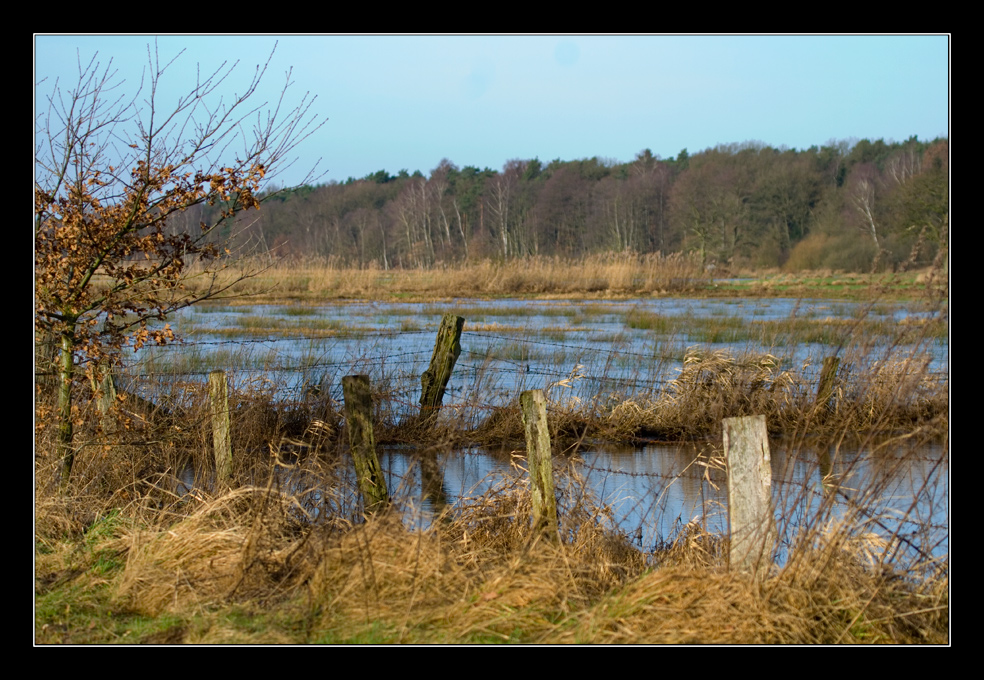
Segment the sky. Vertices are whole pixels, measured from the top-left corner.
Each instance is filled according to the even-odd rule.
[[[925,140],[949,136],[949,35],[89,35],[35,34],[35,114],[43,108],[56,78],[61,87],[78,80],[78,63],[93,58],[118,70],[122,93],[136,91],[154,45],[162,62],[172,60],[157,96],[165,104],[188,92],[197,75],[239,62],[222,91],[228,96],[241,91],[258,66],[271,59],[255,103],[275,103],[291,71],[286,103],[295,105],[314,96],[310,112],[326,122],[296,152],[296,162],[278,179],[296,185],[317,164],[319,183],[363,177],[379,170],[430,173],[445,157],[458,166],[500,169],[510,159],[571,160],[598,157],[627,163],[646,147],[662,158],[675,157],[684,147],[692,154],[720,144],[755,142],[800,149],[839,140],[876,139],[903,141],[914,135]]]

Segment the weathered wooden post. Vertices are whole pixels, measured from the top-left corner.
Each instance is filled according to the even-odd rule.
[[[110,370],[107,366],[100,382],[97,383],[94,376],[91,381],[93,390],[98,396],[98,407],[101,414],[104,418],[110,414],[117,399],[117,392],[114,378]]]
[[[777,536],[771,496],[771,467],[765,415],[723,419],[724,443],[728,477],[728,506],[730,529],[730,547],[729,560],[730,568],[753,573],[757,580],[763,580],[768,574]]]
[[[228,389],[225,371],[218,370],[209,373],[209,387],[212,423],[214,452],[216,469],[216,489],[227,486],[231,480],[232,472],[232,452],[231,445],[230,412],[228,400]]]
[[[115,424],[111,415],[117,400],[117,388],[112,365],[108,362],[104,362],[97,370],[90,374],[90,382],[93,392],[97,397],[97,404],[101,417],[104,434],[113,434],[115,430]],[[98,382],[95,376],[101,372],[101,378]],[[106,329],[105,321],[102,330]]]
[[[370,389],[370,381],[368,375],[343,376],[342,384],[349,441],[360,490],[367,513],[371,513],[382,508],[388,501],[388,493],[376,452],[372,419],[372,399]]]
[[[424,372],[421,378],[422,389],[420,401],[420,422],[424,425],[432,425],[442,404],[448,381],[461,350],[460,339],[465,319],[449,313],[442,318],[429,368]]]
[[[116,403],[116,381],[108,367],[101,380],[98,385],[93,377],[92,384],[93,391],[99,394],[99,412],[105,416],[109,415]]]
[[[821,415],[826,415],[831,409],[831,400],[833,396],[836,374],[839,367],[840,359],[832,356],[824,358],[818,385],[815,406]]]
[[[108,440],[114,439],[117,432],[117,424],[112,412],[117,400],[117,393],[115,381],[111,368],[107,366],[102,376],[101,381],[97,383],[93,375],[91,379],[92,386],[94,393],[98,395],[98,407],[101,417],[101,422],[103,434]]]
[[[527,447],[529,471],[531,486],[534,526],[535,530],[540,531],[552,538],[558,538],[558,521],[552,474],[552,458],[546,411],[546,401],[542,389],[521,392],[520,400]]]

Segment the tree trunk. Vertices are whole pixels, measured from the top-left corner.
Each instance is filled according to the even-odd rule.
[[[72,407],[72,386],[74,374],[74,333],[70,330],[62,332],[58,393],[58,405],[59,423],[57,441],[57,453],[61,461],[60,487],[63,491],[67,488],[74,461]]]

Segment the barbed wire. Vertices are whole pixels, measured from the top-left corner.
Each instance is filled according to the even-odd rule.
[[[343,360],[311,361],[294,364],[277,364],[254,368],[230,364],[215,367],[239,371],[307,372],[313,370],[348,366],[364,361],[401,365],[413,363],[399,360],[406,357],[426,357],[432,350],[423,348],[418,350],[349,358]],[[471,331],[462,334],[466,335],[532,346],[544,346],[562,349],[576,355],[603,354],[609,357],[628,357],[642,359],[649,363],[662,364],[669,363],[666,359],[655,354],[629,351],[614,346],[595,347],[484,332]],[[478,361],[495,362],[497,371],[511,371],[516,374],[525,373],[547,377],[564,375],[559,366],[556,371],[544,369],[542,360],[534,356],[524,360],[497,356],[494,346],[483,350],[463,349],[461,353]],[[153,350],[182,349],[199,346],[250,345],[271,345],[336,339],[331,337],[317,336],[285,336],[232,340],[185,342],[157,348]],[[648,385],[652,381],[621,377],[586,375],[586,379],[616,381],[624,381],[629,384]],[[372,336],[385,337],[398,337],[402,335],[418,335],[434,331],[376,331]],[[169,371],[159,371],[159,375],[197,376],[206,375],[211,371]],[[938,379],[948,378],[950,373],[942,371],[924,371],[925,375]],[[796,371],[790,368],[785,372],[806,377],[813,372]],[[462,368],[468,368],[477,372],[485,367],[461,364]],[[140,375],[151,376],[155,372],[147,372]],[[360,337],[358,333],[349,337]],[[577,361],[572,359],[567,364]]]
[[[578,387],[594,391],[594,399],[606,397],[603,390],[636,390],[647,394],[666,389],[671,381],[667,368],[676,369],[683,360],[669,361],[653,353],[630,351],[616,345],[590,346],[484,331],[467,331],[462,335],[467,341],[549,347],[569,352],[574,358],[553,369],[539,358],[525,360],[499,356],[492,344],[485,351],[472,347],[461,350],[462,359],[455,367],[443,409],[466,423],[478,424],[518,396],[518,385],[539,382],[548,390],[566,377],[574,377],[578,365],[582,369],[573,381]],[[227,370],[251,377],[285,373],[313,378],[275,386],[283,398],[306,399],[313,384],[322,390],[322,394],[340,403],[342,399],[340,380],[324,385],[327,374],[359,370],[375,373],[382,381],[373,387],[384,396],[391,419],[410,414],[421,408],[418,401],[420,369],[433,352],[428,346],[417,349],[402,347],[397,352],[376,343],[359,354],[340,359],[331,357],[326,349],[317,360],[293,358],[291,350],[281,347],[286,343],[330,343],[339,340],[433,336],[434,330],[401,330],[303,336],[292,335],[234,340],[202,340],[174,345],[176,351],[198,346],[212,347],[264,345],[272,350],[274,359],[261,366],[235,365],[235,357],[228,358]],[[575,451],[581,474],[607,475],[616,478],[651,480],[653,486],[669,486],[686,477],[690,481],[714,485],[724,473],[715,449],[709,458],[694,450],[699,466],[673,470],[638,470],[591,462]],[[613,357],[638,361],[635,370],[641,374],[649,364],[659,364],[664,373],[638,377],[606,374],[592,375],[592,369],[581,366],[580,357],[602,355],[606,361],[597,363],[609,370]],[[134,362],[127,370],[127,377],[136,380],[202,378],[223,366],[213,361],[211,370],[171,370],[138,372],[141,364]],[[790,489],[821,495],[822,487],[813,488],[814,482],[773,477],[773,483],[781,494]],[[802,381],[801,389],[807,389],[818,368],[811,371],[788,369],[784,371]],[[476,445],[473,449],[457,446],[456,455],[488,458],[489,451]],[[919,376],[948,382],[949,372],[923,371]],[[548,402],[548,412],[555,415],[570,413],[556,401]],[[602,402],[580,401],[584,410],[604,411]],[[934,463],[937,458],[915,454],[910,461]],[[514,380],[502,388],[494,384],[502,375]],[[924,522],[922,526],[942,531],[948,527]],[[564,385],[566,398],[576,393],[571,385]],[[484,398],[498,393],[503,400]],[[636,448],[647,444],[635,441]]]

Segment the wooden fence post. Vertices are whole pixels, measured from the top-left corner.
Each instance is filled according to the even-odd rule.
[[[771,467],[765,415],[744,417],[723,419],[724,443],[728,477],[728,506],[730,529],[730,541],[729,560],[730,568],[752,572],[759,581],[768,575],[777,536],[771,496]]]
[[[367,513],[372,513],[386,505],[388,501],[388,494],[385,482],[376,453],[372,419],[372,402],[369,375],[344,376],[342,382],[348,433],[350,446],[360,490]]]
[[[836,374],[839,367],[840,359],[832,356],[824,358],[818,385],[817,393],[815,403],[815,407],[820,409],[821,414],[827,414],[831,409],[831,398],[833,397]]]
[[[117,393],[115,380],[110,367],[106,366],[101,379],[98,383],[93,376],[91,380],[91,385],[94,393],[98,395],[98,408],[100,413],[104,418],[110,414],[117,399]]]
[[[436,418],[442,403],[448,381],[461,350],[460,339],[465,319],[449,313],[442,318],[429,368],[424,373],[421,378],[422,389],[420,401],[420,422],[425,425],[431,425]]]
[[[104,436],[109,440],[115,439],[117,434],[117,422],[112,413],[117,401],[117,393],[115,380],[110,367],[106,366],[101,380],[98,384],[93,376],[91,380],[93,392],[98,395],[98,407],[101,417],[101,423]]]
[[[228,400],[228,388],[225,371],[218,370],[209,373],[209,388],[211,408],[214,452],[216,469],[216,489],[227,486],[231,480],[232,472],[232,458],[230,420],[230,412]]]
[[[529,390],[521,393],[520,400],[527,447],[534,524],[535,530],[543,532],[552,538],[558,538],[558,521],[552,474],[552,459],[550,439],[547,423],[545,395],[542,390]]]

